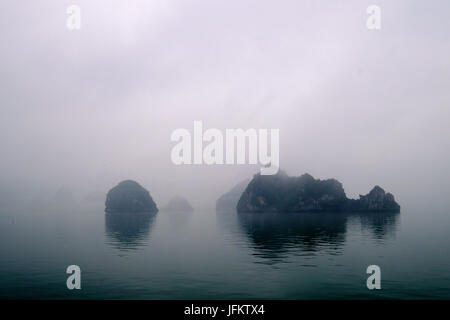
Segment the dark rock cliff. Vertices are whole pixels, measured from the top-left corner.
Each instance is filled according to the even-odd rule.
[[[281,170],[275,175],[265,175],[256,174],[243,193],[240,198],[237,205],[237,209],[238,213],[251,212],[350,212],[400,212],[400,206],[396,203],[392,194],[383,192],[385,191],[377,186],[368,194],[357,200],[347,198],[345,192],[341,183],[334,179],[323,180],[315,179],[308,173],[298,177],[290,177]]]

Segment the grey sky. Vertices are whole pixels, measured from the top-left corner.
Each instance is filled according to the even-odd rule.
[[[378,184],[395,195],[401,204],[429,204],[430,197],[442,204],[448,204],[450,143],[450,18],[450,1],[438,1],[276,1],[255,0],[231,1],[173,1],[169,0],[131,1],[106,0],[36,1],[1,1],[0,38],[2,44],[0,52],[0,184],[26,190],[40,189],[52,192],[62,185],[71,186],[80,196],[98,190],[103,192],[124,178],[134,178],[148,188],[160,205],[174,194],[182,194],[198,203],[211,202],[237,182],[258,171],[259,166],[175,166],[170,162],[171,131],[182,127],[192,130],[193,120],[202,120],[206,128],[280,128],[280,166],[293,176],[307,172],[318,178],[335,177],[343,183],[348,195],[354,197]],[[380,5],[382,12],[382,30],[372,32],[366,28],[366,7],[371,4]],[[66,7],[75,3],[82,8],[82,27],[79,32],[66,29]]]

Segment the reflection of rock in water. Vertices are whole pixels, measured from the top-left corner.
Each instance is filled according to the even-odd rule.
[[[329,254],[339,254],[346,240],[347,229],[352,229],[354,222],[360,228],[369,230],[373,240],[383,240],[395,233],[399,218],[399,213],[349,214],[340,213],[326,214],[278,214],[274,213],[254,214],[249,214],[238,214],[238,225],[242,232],[249,240],[257,255],[274,262],[282,260],[291,254],[310,256],[317,252],[325,250]]]
[[[248,237],[257,253],[259,255],[263,257],[277,260],[282,258],[285,253],[300,250],[299,254],[303,254],[310,255],[314,252],[321,250],[330,250],[336,254],[345,241],[346,227],[346,215],[338,214],[279,214],[265,213],[263,214],[238,214],[239,224]]]
[[[109,244],[118,249],[123,250],[134,250],[145,245],[148,241],[149,233],[155,219],[155,215],[143,214],[107,214],[105,216],[105,233],[109,239]]]
[[[361,225],[363,229],[368,229],[373,235],[375,239],[381,240],[385,239],[389,236],[394,235],[397,227],[400,214],[398,213],[377,213],[369,214],[365,213],[358,215]]]

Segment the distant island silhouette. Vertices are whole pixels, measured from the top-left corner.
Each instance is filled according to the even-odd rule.
[[[245,190],[251,179],[247,179],[242,181],[235,186],[230,190],[217,199],[216,204],[216,211],[223,212],[227,212],[236,210],[236,207],[239,200],[241,196]]]
[[[183,197],[179,196],[174,196],[165,206],[161,207],[161,211],[170,212],[193,212],[194,210],[188,200]]]

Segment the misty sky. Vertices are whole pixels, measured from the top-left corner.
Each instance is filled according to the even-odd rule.
[[[450,1],[356,1],[243,0],[239,1],[189,0],[107,0],[37,1],[5,0],[0,2],[0,151],[0,191],[47,192],[52,195],[60,186],[68,186],[81,198],[90,193],[103,193],[123,179],[135,179],[148,189],[160,206],[174,194],[184,195],[195,204],[214,203],[217,197],[235,184],[257,172],[260,166],[174,166],[170,160],[171,132],[178,128],[193,129],[193,120],[201,120],[206,128],[280,128],[280,165],[288,174],[297,175],[307,172],[318,178],[335,178],[342,182],[349,197],[367,193],[376,184],[393,193],[402,206],[447,204],[450,185],[450,40]],[[69,31],[66,26],[66,7],[71,4],[78,4],[82,9],[81,31]],[[378,4],[382,11],[382,26],[380,31],[368,30],[366,8],[371,4]]]

